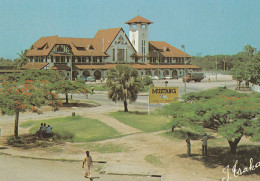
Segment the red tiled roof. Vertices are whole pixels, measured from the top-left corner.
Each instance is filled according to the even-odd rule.
[[[89,69],[104,69],[101,67],[105,66],[103,64],[99,65],[92,65],[89,64],[85,65],[74,65],[73,68],[76,69],[84,70]]]
[[[140,16],[138,16],[124,23],[126,24],[139,23],[145,23],[150,24],[154,23]]]
[[[42,69],[47,65],[49,64],[47,63],[28,63],[21,68],[23,69],[36,69],[41,70]]]
[[[103,29],[98,31],[94,38],[96,44],[96,48],[97,47],[99,51],[106,52],[109,47],[116,37],[121,30],[124,30],[121,28],[114,28],[110,29]],[[102,50],[103,48],[104,50],[104,51]],[[104,48],[103,46],[104,43]]]
[[[192,56],[188,55],[190,54],[185,53],[179,49],[171,45],[164,41],[149,41],[149,45],[153,46],[156,49],[161,51],[160,53],[165,57],[184,57],[184,53],[186,57],[187,58],[191,58]]]
[[[56,64],[50,69],[55,70],[70,70],[71,68],[65,64]]]
[[[98,39],[84,38],[71,38],[54,36],[50,36],[48,37],[44,37],[40,38],[37,42],[34,43],[27,53],[26,56],[48,56],[55,45],[59,44],[63,44],[68,45],[71,49],[73,55],[78,56],[92,56],[90,55],[97,56],[107,56],[102,50],[102,44],[99,44]],[[79,47],[83,47],[84,49],[85,50],[80,50],[76,49]],[[95,49],[88,49],[92,46]],[[55,54],[57,56],[60,54]],[[61,54],[60,55],[64,56],[65,55]]]

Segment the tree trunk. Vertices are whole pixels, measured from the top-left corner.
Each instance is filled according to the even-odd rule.
[[[242,136],[238,138],[237,138],[233,141],[228,141],[228,142],[230,146],[230,149],[232,150],[230,150],[232,154],[236,154],[236,152],[237,146],[240,141],[242,137]]]
[[[128,112],[127,104],[127,100],[125,98],[124,103],[124,112]]]
[[[19,116],[19,112],[17,111],[15,115],[15,120],[14,133],[16,140],[18,137],[18,126]]]
[[[66,104],[68,104],[68,94],[66,94]]]

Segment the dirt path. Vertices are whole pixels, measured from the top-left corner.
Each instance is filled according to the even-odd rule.
[[[112,117],[111,117],[106,114],[82,114],[82,116],[88,117],[90,118],[97,119],[102,122],[113,128],[121,134],[125,135],[130,134],[142,132],[139,130],[134,128],[120,122]]]

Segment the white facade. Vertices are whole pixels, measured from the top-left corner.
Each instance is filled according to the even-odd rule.
[[[129,38],[136,51],[143,56],[142,61],[143,62],[147,61],[146,60],[146,58],[145,58],[149,52],[148,37],[148,26],[150,26],[146,23],[139,23],[135,24],[129,24]]]
[[[134,59],[130,56],[132,55],[136,52],[135,51],[133,47],[127,37],[123,30],[121,30],[116,37],[106,52],[107,56],[108,54],[109,56],[105,61],[105,63],[126,63],[124,62],[134,63]]]

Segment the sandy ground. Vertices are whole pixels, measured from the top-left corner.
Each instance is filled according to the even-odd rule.
[[[201,157],[201,144],[199,140],[191,140],[193,157],[186,157],[186,145],[185,141],[173,140],[161,136],[161,132],[149,133],[144,133],[141,131],[123,124],[108,116],[106,112],[114,111],[117,107],[111,107],[109,108],[100,106],[93,108],[82,108],[76,109],[77,114],[97,119],[120,131],[121,134],[127,134],[129,135],[121,138],[95,142],[101,144],[111,143],[115,144],[126,145],[130,150],[126,152],[114,153],[106,153],[102,154],[97,152],[91,152],[94,161],[103,161],[107,163],[102,164],[94,163],[94,167],[92,170],[93,175],[97,177],[93,180],[119,181],[123,180],[128,181],[132,180],[143,181],[149,180],[154,181],[160,180],[175,181],[208,181],[227,180],[242,181],[246,180],[251,181],[260,179],[260,175],[254,175],[234,177],[230,171],[229,179],[226,173],[222,173],[225,166],[216,163],[210,166],[206,164],[205,158]],[[69,143],[41,149],[37,148],[26,150],[7,147],[4,143],[4,137],[13,134],[13,123],[7,120],[10,118],[5,117],[7,121],[0,121],[0,127],[2,130],[2,138],[0,148],[0,152],[27,157],[51,159],[63,159],[78,160],[78,162],[63,162],[43,160],[36,160],[13,157],[5,155],[0,155],[0,180],[6,181],[9,180],[18,180],[16,181],[29,180],[87,180],[82,177],[84,172],[81,167],[81,160],[83,159],[85,150],[84,144]],[[43,114],[40,119],[46,119],[57,116],[67,116],[72,112],[67,110],[63,110],[58,112],[49,114]],[[155,165],[149,163],[144,160],[147,155],[153,155],[160,158],[161,164]],[[28,129],[19,128],[19,134],[27,133]],[[132,106],[130,110],[138,110],[141,108]],[[240,144],[249,142],[245,139],[242,139]],[[104,174],[100,174],[97,168],[101,168]],[[91,109],[92,114],[88,114],[86,109]],[[209,147],[214,143],[209,140]],[[27,118],[34,115],[26,114]],[[102,109],[102,114],[96,113]],[[150,177],[153,175],[161,177]],[[226,142],[223,146],[228,146]]]

